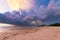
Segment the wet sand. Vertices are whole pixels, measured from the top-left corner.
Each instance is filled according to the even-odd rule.
[[[27,29],[15,30],[9,30],[3,31],[5,30],[0,30],[0,40],[60,40],[60,27],[56,27],[48,26],[43,26],[45,27],[32,28],[27,28],[29,29],[25,28]]]

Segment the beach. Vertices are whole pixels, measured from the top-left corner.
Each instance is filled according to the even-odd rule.
[[[51,26],[46,26],[42,27],[32,28],[28,28],[17,30],[6,30],[4,31],[5,30],[0,30],[0,40],[60,40],[60,27],[56,26],[55,27]]]

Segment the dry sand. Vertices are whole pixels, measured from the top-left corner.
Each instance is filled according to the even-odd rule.
[[[18,30],[8,30],[6,31],[2,30],[4,31],[0,30],[0,40],[60,40],[60,27],[55,27],[47,26],[45,27],[41,27],[35,28],[31,28]]]

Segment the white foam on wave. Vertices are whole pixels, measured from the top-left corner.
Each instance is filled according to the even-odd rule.
[[[0,23],[0,27],[11,27],[16,26],[11,24]]]

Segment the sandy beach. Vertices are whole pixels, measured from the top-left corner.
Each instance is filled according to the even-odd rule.
[[[60,27],[54,27],[50,26],[46,26],[44,27],[32,28],[25,29],[17,30],[6,30],[4,31],[5,30],[0,30],[0,40],[60,40]]]

